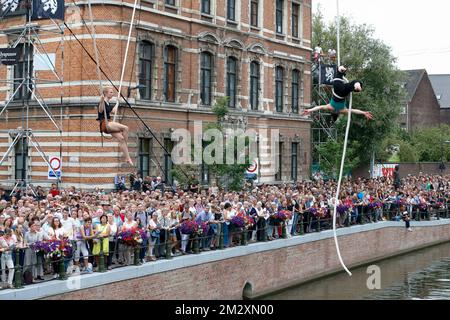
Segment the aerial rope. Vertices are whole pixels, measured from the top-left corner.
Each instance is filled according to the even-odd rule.
[[[97,76],[99,80],[99,92],[101,95],[103,88],[102,83],[102,79],[99,67],[100,66],[99,57],[99,53],[96,40],[96,34],[93,19],[91,3],[91,0],[88,0],[89,17],[91,25],[91,31],[90,31],[93,41],[94,50],[95,58],[96,62]]]
[[[171,154],[164,145],[157,137],[147,124],[145,122],[131,105],[127,99],[109,77],[100,65],[98,65],[95,59],[80,40],[69,26],[64,22],[65,26],[73,36],[75,40],[79,43],[82,48],[86,53],[91,60],[95,63],[102,74],[111,85],[115,89],[118,91],[119,95],[123,100],[128,107],[144,126],[166,154],[171,157]],[[185,177],[189,179],[189,177],[184,169],[180,168],[180,170]]]
[[[334,206],[333,219],[333,229],[335,245],[339,260],[342,266],[349,275],[352,276],[352,273],[348,269],[345,264],[342,258],[337,237],[336,223],[337,217],[337,209],[339,202],[340,193],[346,155],[348,140],[350,126],[351,122],[352,108],[352,93],[350,93],[350,97],[348,109],[348,116],[345,137],[344,142],[344,146],[341,163],[339,177],[336,194]],[[338,66],[340,66],[340,23],[339,4],[339,0],[337,0],[337,54]]]
[[[124,75],[127,61],[128,57],[128,52],[130,43],[131,35],[134,23],[134,19],[138,0],[135,0],[133,8],[132,16],[131,20],[130,25],[127,42],[124,59],[122,69],[117,98],[117,106],[119,103],[119,99],[120,99],[123,82]],[[115,122],[117,114],[117,109],[119,108],[116,108],[113,118],[113,122]]]
[[[98,75],[97,76],[100,82],[100,94],[103,90],[101,82],[102,81],[101,76],[102,71],[100,67],[100,57],[105,63],[106,67],[108,70],[109,74],[111,74],[111,70],[110,70],[108,65],[100,50],[99,50],[97,45],[97,47],[95,59],[97,63],[96,67]],[[80,11],[80,17],[83,24],[90,36],[93,41],[95,41],[95,36],[91,33],[90,29],[94,30],[93,16],[94,15],[90,14],[90,20],[91,28],[88,27],[88,25],[83,17]],[[163,168],[152,148],[150,150],[154,156],[152,159],[152,161],[159,169],[164,176],[166,176],[166,172]],[[140,5],[137,25],[140,26],[140,19],[142,6],[141,2]],[[131,74],[129,84],[130,82],[129,86],[131,86],[131,80],[135,64],[133,62]],[[90,73],[84,68],[84,64],[80,61],[83,69],[86,74]],[[72,0],[74,7],[78,7],[75,1],[76,0]],[[112,139],[102,135],[102,147],[103,145],[103,138]],[[136,57],[137,47],[136,45],[134,53],[134,57]],[[139,30],[137,30],[137,34],[139,34]],[[122,118],[124,113],[122,112]],[[72,51],[74,50],[71,48]]]

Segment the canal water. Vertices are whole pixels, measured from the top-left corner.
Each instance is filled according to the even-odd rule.
[[[450,300],[450,242],[427,248],[407,254],[373,263],[380,268],[381,280],[381,290],[368,290],[367,281],[370,276],[367,272],[368,266],[352,269],[353,276],[349,277],[345,272],[304,284],[288,290],[265,297],[263,299],[280,300],[396,300]]]

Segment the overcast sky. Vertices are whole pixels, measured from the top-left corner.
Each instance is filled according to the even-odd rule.
[[[426,69],[429,74],[450,74],[450,1],[446,0],[357,0],[339,0],[340,14],[351,17],[356,24],[366,23],[375,27],[375,37],[380,39],[392,48],[393,55],[398,58],[398,67],[403,70],[414,69]],[[337,10],[336,0],[312,0],[314,13],[319,5],[324,16],[329,21],[335,18]]]

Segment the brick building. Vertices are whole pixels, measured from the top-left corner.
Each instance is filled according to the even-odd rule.
[[[174,129],[183,128],[193,132],[194,121],[215,121],[211,108],[219,97],[230,96],[230,125],[252,129],[278,129],[281,149],[277,157],[281,162],[281,174],[270,169],[270,147],[259,147],[260,182],[291,181],[309,176],[310,160],[310,120],[301,116],[302,109],[310,106],[311,0],[195,0],[191,1],[171,0],[142,0],[138,5],[124,76],[125,81],[122,93],[158,138],[168,149],[172,148],[171,133]],[[12,102],[0,117],[0,155],[4,154],[14,137],[9,130],[24,126],[24,104],[29,106],[29,126],[46,155],[62,155],[63,165],[62,182],[64,186],[112,188],[115,174],[130,172],[120,166],[121,154],[115,141],[108,139],[101,140],[96,119],[100,84],[109,84],[104,75],[99,79],[96,66],[66,27],[60,21],[40,20],[31,22],[34,30],[32,56],[35,63],[37,53],[54,54],[54,71],[33,70],[30,76],[35,76],[34,94],[28,98],[26,90],[13,97],[17,85],[11,79],[26,78],[22,66],[27,64],[26,54],[22,55],[19,66],[0,66],[0,78],[11,81],[0,84],[0,107],[12,98]],[[119,85],[134,1],[103,1],[91,0],[96,43],[98,47],[100,66],[115,85]],[[161,175],[170,180],[171,160],[131,112],[122,108],[119,120],[130,127],[129,148],[139,171],[144,175]],[[0,181],[7,185],[20,178],[23,165],[34,180],[47,180],[47,165],[32,146],[21,148],[20,142],[0,168]],[[65,2],[65,22],[94,57],[94,44],[87,2]],[[25,15],[12,15],[0,20],[0,48],[10,47],[17,39],[26,22]],[[61,133],[49,119],[40,105],[42,99],[62,131]],[[23,53],[27,53],[27,40],[18,44]],[[204,171],[200,176],[206,184],[210,178]],[[26,164],[21,161],[23,151],[28,156]]]
[[[440,107],[441,119],[441,123],[445,124],[450,125],[450,74],[440,74],[438,75],[430,75],[430,79],[438,101],[439,101]]]
[[[403,106],[399,121],[402,128],[410,132],[414,131],[415,129],[427,127],[438,126],[440,123],[440,106],[433,89],[430,79],[426,70],[423,69],[419,70],[411,70],[405,71],[406,79],[404,86],[407,95],[405,100]]]

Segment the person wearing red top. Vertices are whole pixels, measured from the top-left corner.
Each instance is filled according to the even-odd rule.
[[[60,191],[58,189],[56,184],[52,184],[51,191],[50,189],[50,194],[54,197],[58,195],[60,195]]]

